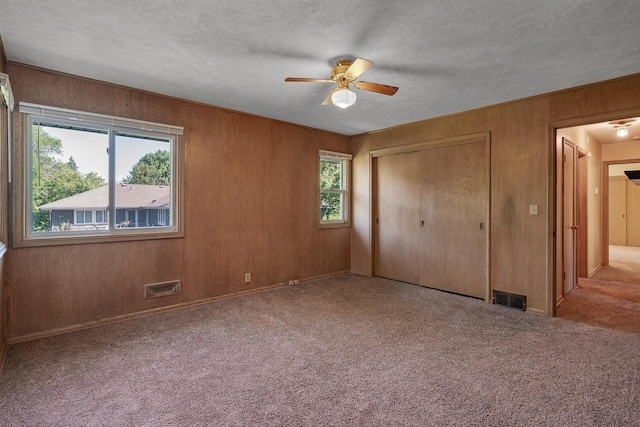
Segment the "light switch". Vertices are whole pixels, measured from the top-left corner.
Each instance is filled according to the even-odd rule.
[[[530,204],[530,215],[537,215],[537,204]]]
[[[595,191],[596,196],[599,192],[599,190],[596,186]]]

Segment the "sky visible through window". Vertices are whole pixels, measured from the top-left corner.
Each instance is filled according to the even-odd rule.
[[[108,182],[108,136],[104,134],[77,131],[73,130],[43,126],[44,130],[50,135],[61,140],[63,152],[61,156],[55,156],[66,164],[72,156],[79,170],[83,174],[94,172]],[[116,166],[116,183],[121,182],[129,173],[136,162],[147,153],[163,150],[169,151],[170,144],[166,142],[119,136],[117,147],[121,147],[126,144],[126,150],[118,150]]]

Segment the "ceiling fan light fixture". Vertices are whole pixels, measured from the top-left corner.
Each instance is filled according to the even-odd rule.
[[[332,103],[338,107],[343,108],[347,108],[351,106],[355,103],[356,99],[356,94],[348,88],[341,88],[333,93],[331,97]]]

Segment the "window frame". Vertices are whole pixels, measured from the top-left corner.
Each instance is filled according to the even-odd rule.
[[[351,183],[351,167],[352,155],[350,154],[323,150],[319,150],[318,153],[317,189],[318,187],[316,208],[317,210],[317,221],[319,229],[341,228],[350,227]],[[324,161],[336,162],[341,164],[341,188],[338,190],[321,188],[320,172],[321,168],[321,163]],[[323,220],[321,210],[321,196],[323,193],[328,194],[341,194],[342,218],[338,220]]]
[[[93,224],[93,211],[85,209],[74,209],[74,224],[77,225],[82,225]],[[78,222],[78,215],[81,211],[82,212],[83,220],[83,222]],[[89,212],[90,216],[90,221],[86,221],[87,212]]]
[[[183,214],[183,157],[182,127],[119,117],[20,102],[19,111],[23,117],[20,124],[22,137],[17,137],[16,152],[21,162],[15,165],[20,167],[15,179],[14,204],[14,218],[20,219],[14,222],[14,232],[13,247],[24,247],[109,242],[177,238],[184,237]],[[110,153],[115,153],[116,135],[122,135],[134,137],[152,137],[169,141],[171,162],[171,206],[170,211],[171,225],[160,227],[118,228],[110,222],[116,218],[110,212],[115,212],[115,169],[116,155],[109,156],[109,207],[106,211],[107,221],[100,224],[108,224],[107,229],[89,230],[76,230],[69,232],[33,232],[32,227],[31,212],[32,140],[33,122],[63,125],[68,124],[80,129],[106,130],[108,132]],[[92,220],[96,217],[93,209]],[[77,210],[74,209],[74,221]]]

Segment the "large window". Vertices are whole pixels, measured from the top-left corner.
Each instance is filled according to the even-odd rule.
[[[28,114],[26,136],[24,214],[25,220],[24,241],[74,240],[101,241],[100,237],[119,240],[179,236],[181,232],[179,213],[179,155],[178,136],[182,134],[182,128],[114,117],[21,103],[19,111]]]
[[[325,151],[321,150],[319,153],[319,224],[321,228],[349,226],[349,173],[350,169],[351,155],[347,154]]]

